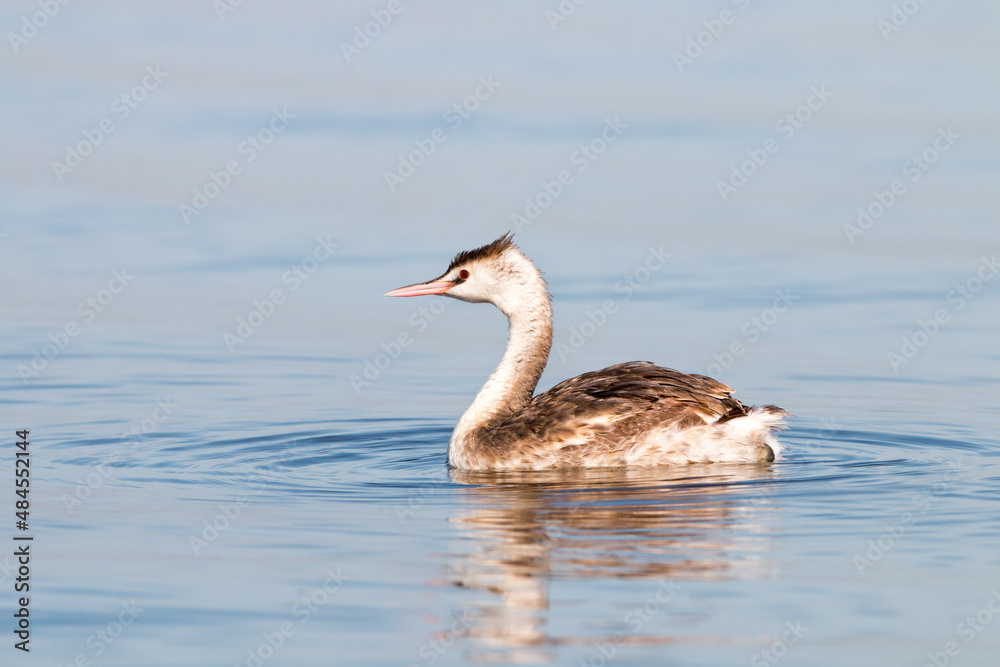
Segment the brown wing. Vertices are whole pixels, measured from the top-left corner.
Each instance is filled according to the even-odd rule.
[[[727,420],[747,414],[747,408],[731,396],[732,388],[705,376],[684,373],[647,362],[627,362],[584,374],[561,383],[534,398],[522,411],[490,429],[491,435],[501,441],[530,440],[548,442],[574,442],[576,435],[584,430],[621,439],[654,427],[674,425],[681,428]]]

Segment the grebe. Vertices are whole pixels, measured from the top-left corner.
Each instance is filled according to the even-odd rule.
[[[551,299],[540,271],[515,245],[509,233],[484,246],[457,254],[443,275],[433,280],[392,290],[384,296],[442,295],[468,302],[493,304],[509,318],[509,338],[503,359],[454,428],[448,448],[448,464],[463,470],[533,470],[575,467],[651,466],[689,463],[774,461],[781,448],[771,431],[783,428],[784,410],[775,406],[748,407],[733,397],[731,387],[701,375],[687,374],[647,362],[626,362],[571,378],[534,397],[533,393],[547,363],[553,336]]]

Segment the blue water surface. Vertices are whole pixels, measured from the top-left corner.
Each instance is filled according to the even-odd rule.
[[[68,3],[39,19],[45,3],[9,2],[0,12],[6,40],[0,51],[0,272],[3,276],[0,507],[7,507],[5,536],[32,534],[30,654],[14,649],[14,549],[0,550],[3,665],[382,665],[533,664],[600,665],[992,665],[1000,648],[998,353],[998,11],[992,3],[892,3],[528,3],[371,3]],[[452,427],[501,356],[507,327],[496,309],[438,298],[383,300],[386,290],[440,275],[452,255],[510,231],[543,271],[554,297],[556,347],[539,388],[620,361],[640,359],[719,378],[747,404],[777,403],[791,412],[784,459],[773,464],[495,474],[449,471],[445,452]],[[14,528],[15,430],[31,430],[30,531]]]

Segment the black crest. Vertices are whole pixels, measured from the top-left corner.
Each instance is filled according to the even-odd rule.
[[[458,253],[451,262],[447,270],[449,271],[462,264],[477,260],[485,260],[499,257],[502,253],[511,248],[517,248],[513,241],[513,232],[508,232],[491,243],[475,249]]]

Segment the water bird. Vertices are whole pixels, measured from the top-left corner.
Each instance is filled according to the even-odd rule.
[[[441,277],[392,290],[384,296],[402,297],[441,295],[467,302],[494,304],[509,320],[507,348],[498,366],[457,423],[448,445],[448,463],[459,470],[528,470],[667,465],[724,462],[768,462],[780,457],[781,447],[773,432],[783,428],[784,409],[771,405],[748,407],[732,396],[731,387],[703,375],[689,374],[643,361],[621,363],[569,379],[534,397],[534,391],[548,360],[553,338],[551,298],[539,269],[517,247],[510,232],[479,248],[458,253]]]

